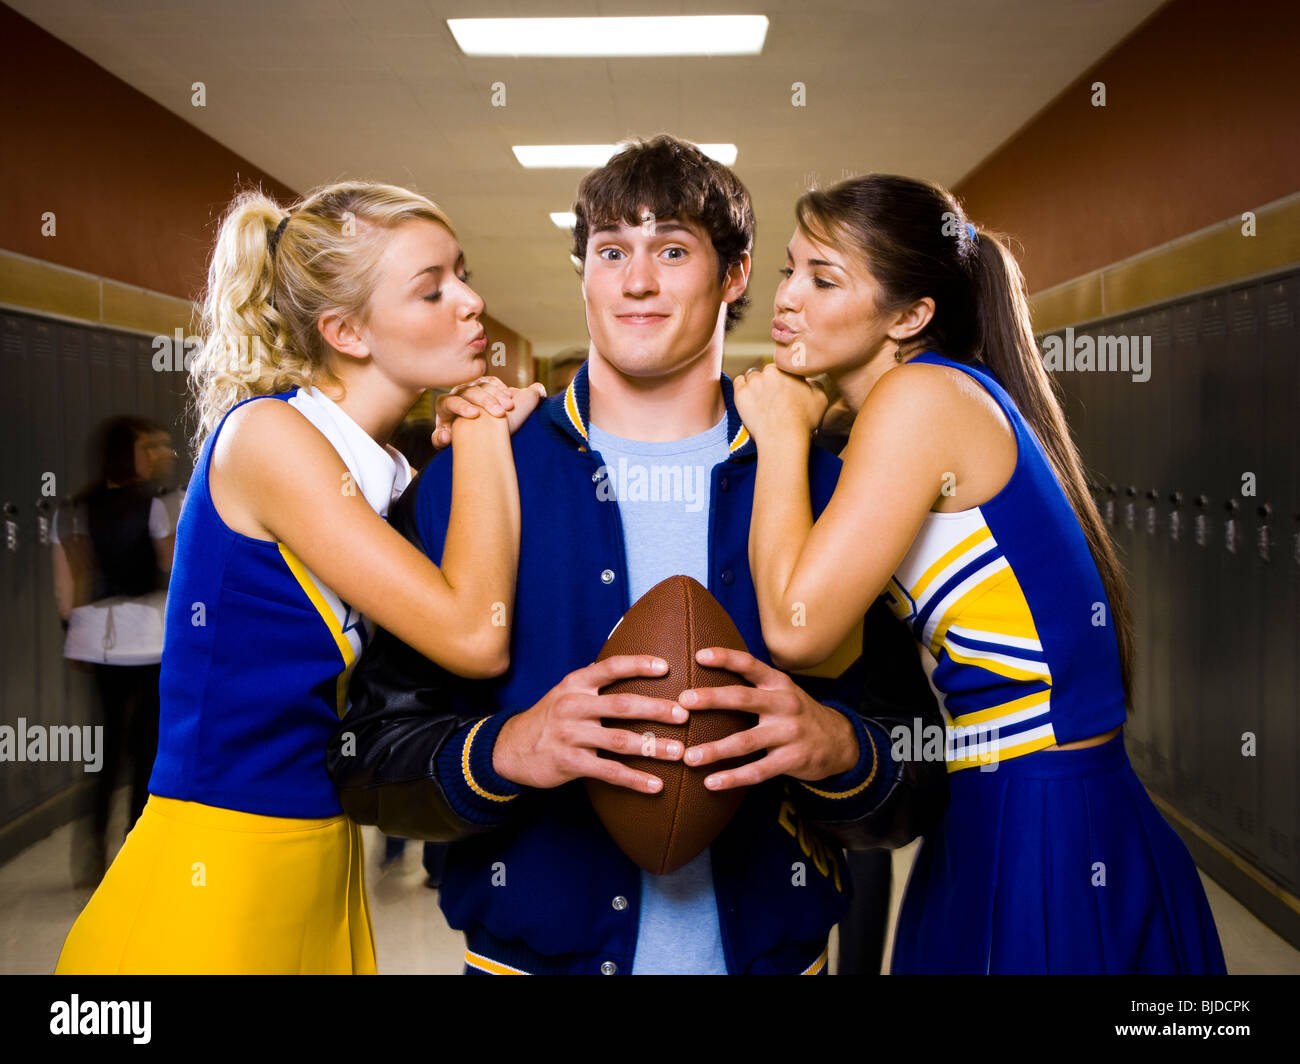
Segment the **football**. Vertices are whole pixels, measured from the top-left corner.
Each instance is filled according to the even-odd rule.
[[[647,872],[661,875],[676,871],[704,851],[727,825],[746,795],[745,787],[716,792],[706,790],[703,781],[709,774],[759,758],[763,752],[698,767],[649,757],[610,754],[602,751],[601,756],[616,757],[631,767],[663,779],[663,789],[654,795],[588,778],[585,782],[592,806],[611,837],[628,857]],[[663,658],[670,667],[663,676],[621,679],[601,689],[601,694],[631,693],[673,700],[688,688],[751,685],[733,672],[696,663],[695,656],[700,649],[716,646],[749,651],[723,606],[697,580],[677,574],[658,583],[633,604],[612,631],[596,660],[623,654],[649,654]],[[740,710],[692,710],[685,725],[604,718],[603,725],[680,741],[686,748],[725,737],[756,724],[757,716]]]

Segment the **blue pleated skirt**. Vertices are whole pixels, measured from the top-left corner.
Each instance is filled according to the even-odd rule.
[[[1121,733],[1102,745],[1075,750],[1038,752],[999,763],[993,772],[965,769],[950,775],[950,804],[941,825],[923,840],[904,895],[891,962],[892,973],[1191,973],[1225,974],[1225,963],[1216,927],[1197,871],[1185,845],[1157,810],[1130,764]]]

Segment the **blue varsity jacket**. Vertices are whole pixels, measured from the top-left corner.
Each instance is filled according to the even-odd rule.
[[[581,780],[553,789],[526,788],[501,778],[493,769],[494,740],[508,718],[531,707],[568,673],[591,663],[630,603],[618,500],[599,489],[606,470],[587,442],[587,367],[584,363],[565,393],[547,398],[512,438],[521,500],[522,534],[509,670],[493,680],[454,677],[380,628],[354,670],[349,687],[350,708],[327,750],[327,766],[348,814],[391,835],[451,842],[439,900],[450,925],[465,932],[467,971],[500,973],[630,973],[639,922],[640,869],[615,846],[590,807]],[[941,717],[908,632],[878,600],[844,646],[823,665],[793,677],[812,697],[844,714],[854,727],[861,752],[857,764],[840,776],[809,783],[782,777],[754,787],[710,850],[727,970],[732,973],[816,973],[825,970],[828,934],[846,909],[850,886],[841,848],[903,845],[938,821],[948,796],[944,764],[894,759],[889,732],[894,725],[941,724]],[[730,378],[721,376],[731,455],[712,470],[709,504],[709,590],[727,610],[753,656],[769,664],[747,560],[757,450],[735,410]],[[452,460],[445,451],[433,460],[390,510],[389,520],[433,559],[440,562],[450,512]],[[809,467],[813,511],[819,514],[831,497],[841,463],[832,453],[813,447]]]

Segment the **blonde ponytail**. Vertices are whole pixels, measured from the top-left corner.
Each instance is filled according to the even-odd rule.
[[[316,325],[325,311],[364,317],[377,279],[377,266],[390,231],[410,218],[437,222],[456,235],[447,215],[426,197],[397,186],[367,182],[344,182],[318,188],[286,212],[257,188],[238,193],[222,220],[208,271],[200,329],[201,345],[190,363],[190,387],[195,407],[194,451],[234,405],[246,398],[337,382],[331,371],[330,352]],[[273,246],[273,236],[288,217]]]

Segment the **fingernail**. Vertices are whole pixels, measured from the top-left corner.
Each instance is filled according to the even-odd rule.
[[[682,693],[679,700],[682,704],[691,705],[698,701],[698,697],[693,690],[689,690]]]
[[[712,651],[708,649],[703,649],[697,652],[697,659],[703,661],[712,660]]]
[[[706,778],[705,783],[706,788],[711,789],[716,789],[720,779],[716,776],[711,776]]]
[[[671,716],[676,723],[684,723],[688,718],[688,714],[685,709],[678,705],[674,705]]]
[[[658,778],[653,777],[648,781],[647,788],[649,792],[657,792],[662,789],[662,781]]]
[[[697,749],[692,749],[685,754],[685,759],[688,764],[697,764],[701,759],[701,752]]]
[[[664,671],[668,669],[668,664],[664,659],[655,658],[651,666],[657,671]]]
[[[669,757],[676,758],[680,756],[682,752],[682,745],[679,743],[674,741],[667,744],[666,750]]]

